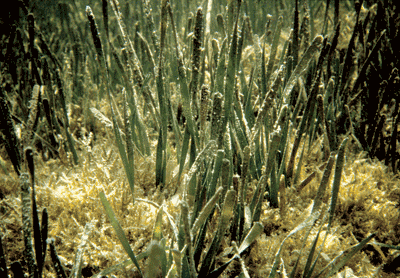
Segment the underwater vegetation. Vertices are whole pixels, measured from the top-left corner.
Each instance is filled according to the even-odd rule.
[[[400,193],[399,52],[395,50],[399,40],[400,11],[393,0],[347,1],[284,0],[266,1],[234,0],[173,1],[73,0],[35,1],[20,0],[0,11],[0,114],[0,277],[202,277],[399,277]]]

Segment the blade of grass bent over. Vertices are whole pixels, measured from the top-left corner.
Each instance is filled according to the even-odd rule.
[[[303,56],[292,73],[284,89],[283,94],[284,101],[283,104],[288,104],[289,100],[290,93],[295,85],[299,76],[306,70],[308,65],[315,54],[318,52],[319,48],[323,41],[323,37],[320,35],[315,37],[312,43]]]
[[[217,202],[219,198],[219,196],[223,189],[222,187],[219,187],[216,191],[214,195],[207,203],[196,219],[191,229],[191,235],[195,235],[202,225],[203,225],[207,218],[214,209]]]
[[[272,269],[268,277],[270,278],[274,278],[276,275],[277,269],[279,265],[280,260],[280,255],[284,244],[287,239],[296,233],[307,227],[311,227],[319,217],[320,213],[321,212],[317,211],[309,215],[302,223],[301,223],[289,233],[281,243],[281,244],[275,256],[274,262],[272,268]]]
[[[103,192],[99,192],[99,196],[104,207],[111,224],[113,227],[122,245],[132,261],[138,269],[141,276],[143,277],[143,275],[135,255],[134,254],[121,226],[116,217],[112,209]]]
[[[242,242],[238,250],[240,255],[241,254],[251,245],[251,244],[264,230],[264,226],[259,222],[255,222],[250,230]]]
[[[238,249],[239,256],[240,255],[254,242],[254,240],[260,236],[264,229],[263,225],[259,222],[255,222],[251,229],[246,236]],[[230,260],[219,267],[206,276],[208,278],[215,278],[220,277],[220,276],[233,260],[237,259],[237,257],[235,254]]]
[[[352,257],[358,252],[374,237],[375,237],[376,233],[373,233],[356,245],[350,248],[348,253],[341,258],[337,263],[337,260],[345,253],[343,252],[329,263],[315,278],[316,278],[320,277],[323,272],[332,265],[335,264],[331,269],[325,276],[325,278],[331,277],[345,265],[350,259]]]
[[[106,269],[105,269],[98,273],[92,276],[92,278],[97,278],[106,277],[106,275],[108,275],[119,270],[121,270],[132,264],[132,260],[130,259],[128,259],[121,262]],[[138,261],[148,256],[147,250],[137,256],[137,259]]]
[[[201,164],[205,159],[210,157],[210,155],[216,151],[216,143],[214,140],[210,140],[206,146],[199,154],[196,158],[190,169],[188,173],[185,177],[184,183],[183,185],[187,195],[188,195],[188,203],[189,207],[192,207],[194,203],[195,199],[195,190],[196,190],[195,186],[196,185],[191,183],[192,178],[194,177],[200,167]]]

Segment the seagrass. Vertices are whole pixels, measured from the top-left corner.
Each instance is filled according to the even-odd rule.
[[[70,130],[69,129],[69,125],[70,121],[68,115],[66,102],[63,85],[60,74],[60,71],[57,69],[55,73],[56,83],[57,88],[60,102],[61,102],[61,107],[63,111],[63,115],[64,119],[63,124],[65,125],[64,128],[65,133],[67,138],[68,146],[69,151],[72,153],[73,157],[74,164],[77,165],[79,162],[79,158],[75,148],[74,142],[71,136]]]
[[[397,180],[392,172],[398,170],[398,58],[392,48],[397,39],[398,19],[394,8],[381,1],[375,5],[334,1],[288,1],[274,2],[212,1],[194,2],[149,1],[123,2],[105,0],[87,8],[79,1],[46,7],[50,16],[44,19],[36,14],[37,8],[21,8],[20,13],[26,16],[5,40],[6,62],[0,59],[2,79],[0,101],[2,117],[0,143],[6,156],[0,189],[1,212],[7,232],[0,231],[2,250],[13,250],[9,265],[2,262],[0,266],[17,276],[43,277],[53,275],[47,264],[52,259],[58,277],[89,275],[96,278],[108,275],[142,277],[276,277],[283,273],[290,277],[321,277],[349,275],[371,277],[390,270],[392,260],[396,262]],[[21,217],[31,222],[31,251],[23,255],[17,230]],[[26,178],[31,190],[24,198],[14,196],[22,182],[10,169],[14,166],[16,174]],[[387,261],[376,267],[369,262],[375,256],[387,257]],[[31,211],[17,211],[29,194]],[[202,21],[205,29],[199,46],[198,26]],[[97,25],[94,14],[103,16],[103,24]],[[15,68],[11,63],[12,49],[16,51]],[[203,21],[194,12],[206,10]],[[50,246],[50,258],[46,258],[47,242]],[[375,252],[368,249],[372,242]],[[42,224],[38,219],[42,209]]]
[[[198,100],[199,96],[198,91],[198,87],[200,67],[201,52],[203,36],[203,25],[204,27],[203,18],[203,13],[202,8],[198,8],[196,15],[193,36],[192,60],[191,66],[192,72],[190,84],[190,92],[192,96],[192,105],[194,109],[194,116],[198,116],[200,112],[199,102]]]
[[[43,249],[46,249],[46,244],[42,242],[42,238],[41,234],[39,221],[37,208],[35,188],[35,171],[33,155],[33,150],[29,147],[25,149],[25,158],[30,176],[30,183],[31,189],[30,196],[32,204],[31,208],[32,212],[31,223],[30,223],[33,234],[35,251],[34,253],[35,255],[34,269],[33,271],[34,275],[42,276],[44,260],[43,259]],[[25,187],[22,184],[21,187]],[[43,220],[45,221],[45,217]]]
[[[194,254],[192,244],[192,236],[193,232],[190,230],[189,221],[189,211],[188,204],[184,202],[181,204],[182,208],[182,214],[183,224],[185,235],[185,243],[187,247],[188,253],[189,254],[188,259],[190,268],[189,269],[190,273],[190,277],[195,277],[196,269],[194,259]]]
[[[34,259],[34,253],[32,243],[32,220],[31,216],[32,212],[32,205],[31,200],[30,189],[31,185],[29,175],[26,173],[21,173],[20,176],[21,200],[22,202],[22,226],[25,248],[24,255],[26,259],[28,266],[29,273],[31,274],[31,277],[34,277],[34,273],[37,273],[37,266]]]
[[[91,233],[93,228],[93,224],[91,223],[86,223],[84,231],[82,237],[81,236],[81,241],[75,254],[74,266],[73,267],[71,271],[70,277],[72,278],[73,277],[77,278],[81,276],[82,271],[83,257],[89,237]]]
[[[225,24],[224,18],[222,14],[217,14],[217,22],[219,29],[219,31],[223,37],[226,37]]]
[[[234,89],[236,82],[235,75],[236,77],[236,61],[237,63],[236,56],[237,50],[238,28],[238,19],[236,19],[230,43],[230,47],[228,57],[228,63],[226,71],[226,80],[224,88],[224,115],[222,119],[222,123],[220,133],[219,131],[218,144],[219,148],[222,148],[223,136],[227,129],[227,124],[230,119],[231,115],[232,107],[231,103],[233,102],[234,93]],[[239,7],[237,12],[239,14]]]
[[[7,268],[5,255],[4,253],[2,241],[0,236],[0,274],[6,277],[8,277],[8,272]]]
[[[172,27],[175,43],[175,50],[177,62],[177,69],[179,76],[179,81],[181,89],[181,93],[183,100],[182,99],[183,104],[182,106],[185,117],[188,123],[188,130],[194,141],[195,145],[199,145],[198,142],[199,141],[198,136],[198,131],[194,124],[192,109],[190,96],[189,92],[189,86],[188,86],[186,70],[184,66],[183,57],[178,40],[177,33],[174,25],[173,14],[171,9],[169,9],[169,14],[171,19]],[[183,147],[187,147],[184,143]],[[185,152],[180,152],[183,153]]]
[[[38,116],[38,112],[40,96],[40,88],[38,84],[33,87],[31,101],[30,103],[28,119],[26,125],[26,133],[21,137],[22,145],[28,146],[31,145],[33,138],[36,124],[37,126]]]
[[[19,141],[16,135],[13,122],[11,116],[10,110],[6,101],[6,96],[3,90],[2,86],[0,86],[0,109],[1,115],[3,120],[0,129],[2,133],[2,138],[4,135],[5,139],[1,138],[5,143],[7,152],[13,165],[14,169],[18,176],[20,175],[21,167],[21,162],[20,148]]]
[[[56,250],[54,242],[55,241],[54,238],[53,238],[49,239],[50,254],[52,261],[53,267],[58,277],[62,278],[66,278],[67,277],[61,263]]]
[[[124,49],[126,49],[128,58],[128,62],[132,65],[130,65],[133,72],[133,77],[140,87],[142,87],[144,79],[142,67],[132,43],[126,32],[126,27],[122,19],[122,15],[120,9],[119,2],[116,0],[112,0],[111,3],[112,8],[117,19],[118,25],[124,41]],[[143,90],[143,94],[147,93],[147,91]]]
[[[103,49],[101,41],[99,35],[99,33],[96,21],[95,22],[95,18],[91,8],[88,5],[86,9],[86,14],[90,24],[91,32],[93,40],[98,57],[99,61],[100,65],[103,61]]]
[[[206,139],[205,137],[206,135],[206,120],[208,115],[209,97],[210,93],[209,89],[207,85],[203,85],[201,89],[201,94],[200,109],[199,120],[200,124],[199,128],[201,133],[201,146],[204,146],[204,143]]]
[[[28,23],[29,43],[29,50],[31,62],[31,70],[32,76],[36,79],[36,83],[40,85],[44,84],[43,83],[42,79],[38,71],[37,64],[38,57],[37,56],[37,51],[35,47],[35,19],[33,14],[29,14],[28,17]]]
[[[299,45],[300,41],[299,34],[299,1],[297,0],[295,0],[294,20],[293,21],[293,33],[292,46],[292,50],[291,54],[293,58],[293,68],[297,67],[299,52]]]
[[[167,121],[169,117],[167,107],[167,99],[166,92],[164,86],[164,79],[163,75],[164,67],[164,62],[163,64],[164,56],[165,42],[167,22],[167,1],[165,0],[161,2],[161,12],[160,33],[161,33],[159,45],[159,61],[155,76],[156,80],[158,95],[159,107],[160,115],[162,115],[160,124],[159,137],[157,145],[156,160],[156,186],[164,187],[166,180],[166,164],[167,156],[166,152],[167,140]]]
[[[123,113],[124,127],[125,133],[126,149],[129,166],[132,172],[134,169],[134,150],[132,134],[132,130],[131,125],[129,119],[128,111],[128,107],[126,91],[124,89],[123,92],[123,103],[124,101],[123,109]]]
[[[151,67],[154,71],[156,69],[154,60],[152,52],[149,44],[145,37],[143,37],[143,36],[140,32],[136,32],[136,37],[140,38],[141,42],[142,45],[144,46],[143,49],[147,55],[150,62],[150,69]]]
[[[283,21],[283,17],[281,15],[277,20],[274,32],[274,34],[272,46],[272,51],[271,51],[269,56],[267,69],[266,74],[266,79],[269,85],[269,83],[270,77],[272,73],[274,67],[276,54],[277,53],[279,40],[282,28]]]
[[[309,30],[313,29],[310,25],[310,9],[307,3],[305,1],[303,4],[303,8],[304,12],[301,24],[299,31],[299,44],[301,41],[301,47],[302,45],[305,49],[309,47],[310,39],[311,35],[311,31]]]
[[[103,20],[104,26],[106,33],[107,41],[110,41],[109,36],[109,27],[108,8],[108,4],[107,0],[102,0],[102,6]]]
[[[148,29],[151,35],[151,37],[154,49],[156,49],[155,50],[156,55],[159,51],[160,44],[159,39],[157,34],[153,17],[152,10],[150,6],[150,1],[148,0],[142,0],[143,5],[147,23]]]

